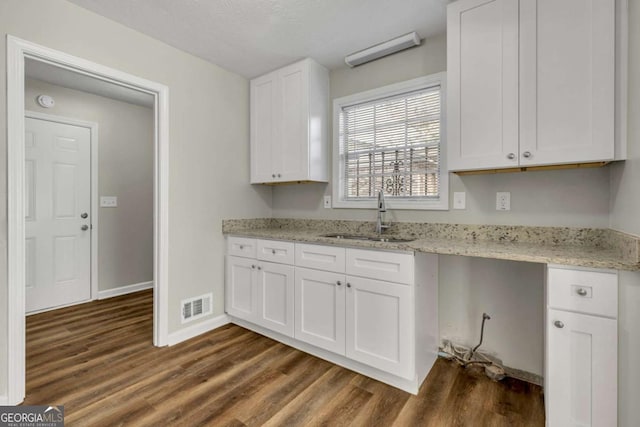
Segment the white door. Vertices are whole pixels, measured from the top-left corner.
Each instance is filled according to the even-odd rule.
[[[277,142],[276,127],[279,116],[276,103],[277,80],[275,72],[252,80],[250,84],[250,108],[251,172],[251,183],[261,183],[274,181],[276,177],[274,163],[272,158],[273,147]]]
[[[294,333],[294,266],[265,262],[261,262],[258,266],[258,324],[264,327],[287,336],[293,337]]]
[[[601,427],[617,425],[617,320],[574,313],[549,308],[547,315],[547,351],[546,358],[548,365],[547,371],[548,378],[545,393],[545,403],[547,407],[547,423],[548,427],[583,426]]]
[[[276,165],[276,181],[292,181],[307,176],[308,164],[304,159],[309,159],[307,154],[309,137],[308,130],[309,104],[308,78],[309,74],[307,62],[300,62],[279,70],[279,82],[281,97],[281,117],[279,123],[279,136],[274,153],[274,165]]]
[[[233,316],[255,322],[257,319],[257,309],[258,305],[256,283],[256,271],[257,263],[255,259],[251,259],[232,256],[228,256],[226,270],[226,309],[227,313]]]
[[[414,373],[413,349],[414,333],[412,321],[412,298],[410,286],[362,278],[347,276],[346,303],[346,356],[352,359],[404,378],[413,379]]]
[[[345,354],[345,314],[344,275],[335,273],[301,268],[295,268],[295,338],[324,349],[343,355]]]
[[[517,167],[518,157],[518,0],[462,0],[449,4],[447,18],[447,71],[447,139],[449,170],[463,170]]]
[[[524,166],[545,164],[610,160],[614,158],[614,101],[615,65],[615,0],[526,0],[520,2],[521,25],[520,30],[520,94],[521,98],[520,121],[520,164]]]
[[[26,260],[26,313],[89,300],[91,296],[91,232],[89,216],[91,212],[90,129],[38,119],[25,118],[25,202],[26,240],[25,244]]]

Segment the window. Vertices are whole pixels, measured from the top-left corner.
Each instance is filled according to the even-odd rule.
[[[420,78],[334,100],[334,207],[353,207],[374,208],[378,190],[383,189],[389,209],[448,209],[448,186],[444,157],[443,140],[444,72],[431,76]]]

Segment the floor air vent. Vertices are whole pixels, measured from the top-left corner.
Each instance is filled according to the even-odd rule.
[[[185,300],[182,301],[182,323],[188,322],[210,314],[212,310],[212,293],[204,295],[198,297]]]

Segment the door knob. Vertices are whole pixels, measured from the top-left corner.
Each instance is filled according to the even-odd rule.
[[[84,212],[86,213],[82,213],[81,216],[80,214],[81,218],[86,219],[88,217],[88,213]]]
[[[562,328],[564,327],[564,323],[561,321],[557,320],[554,322],[554,326],[558,328]]]
[[[86,225],[82,225],[81,228],[82,231],[85,231],[89,229],[89,226],[85,224]]]

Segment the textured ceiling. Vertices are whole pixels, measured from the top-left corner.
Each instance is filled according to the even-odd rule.
[[[423,39],[445,31],[446,0],[70,0],[71,2],[249,78],[254,77],[305,57],[311,57],[331,69],[344,66],[343,56],[412,31],[416,31]]]

